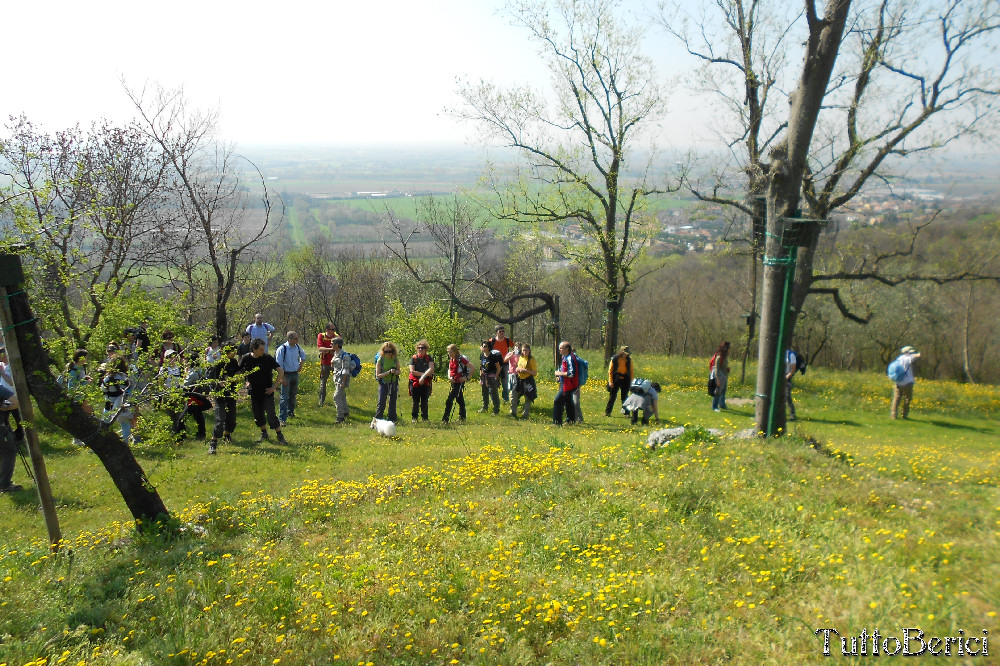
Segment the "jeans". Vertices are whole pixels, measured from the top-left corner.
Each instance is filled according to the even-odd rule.
[[[213,439],[218,439],[226,435],[232,434],[236,426],[236,400],[232,397],[217,396],[215,399],[215,420],[213,432]]]
[[[498,373],[498,379],[502,386],[502,396],[504,403],[509,402],[510,389],[508,381],[508,368],[506,364],[501,364]]]
[[[565,410],[566,416],[566,421],[572,423],[575,419],[575,415],[572,395],[575,391],[565,392],[561,385],[554,399],[553,410],[553,423],[557,425],[562,425],[563,421],[563,413]]]
[[[442,420],[448,423],[453,402],[457,402],[459,409],[459,416],[460,420],[466,420],[466,406],[463,393],[464,385],[464,383],[452,383],[450,392],[446,400],[444,415]]]
[[[279,420],[284,423],[289,417],[294,416],[297,400],[297,396],[299,381],[299,372],[286,372],[284,375],[284,380],[281,387]]]
[[[375,415],[375,419],[383,419],[385,414],[386,404],[388,401],[388,420],[394,422],[398,420],[396,405],[398,392],[398,381],[392,381],[390,382],[379,382],[377,407]]]
[[[786,380],[786,402],[788,407],[789,413],[789,417],[792,419],[796,419],[796,412],[792,396],[793,383],[792,380]]]
[[[575,421],[578,423],[583,423],[583,419],[582,410],[580,404],[580,389],[578,388],[571,391],[570,397],[575,415]],[[567,413],[567,420],[572,420],[568,411]]]
[[[487,376],[480,380],[482,392],[483,407],[483,411],[489,410],[489,402],[492,398],[493,406],[493,414],[499,414],[498,376]]]

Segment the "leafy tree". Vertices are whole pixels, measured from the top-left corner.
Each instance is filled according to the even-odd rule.
[[[389,328],[383,335],[383,339],[395,341],[401,351],[400,356],[405,358],[408,352],[412,354],[418,340],[427,339],[430,348],[429,353],[435,358],[435,363],[439,368],[444,363],[447,355],[446,349],[449,344],[463,344],[469,325],[455,313],[449,312],[448,308],[438,303],[431,303],[408,311],[397,299],[390,304],[389,312],[386,318]]]
[[[72,348],[85,348],[108,307],[150,276],[160,271],[170,254],[163,230],[170,216],[164,205],[166,165],[157,149],[135,125],[95,124],[87,133],[75,128],[50,135],[40,131],[23,116],[8,127],[9,136],[0,142],[0,176],[7,177],[2,192],[3,207],[13,223],[4,230],[4,242],[24,258],[28,286],[35,298],[35,307],[48,330],[69,341]]]

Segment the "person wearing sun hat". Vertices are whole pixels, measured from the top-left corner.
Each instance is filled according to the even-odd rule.
[[[904,370],[903,376],[895,382],[890,414],[891,418],[896,419],[899,414],[899,408],[902,407],[902,418],[907,419],[912,398],[915,379],[913,365],[914,361],[922,356],[910,345],[903,347],[900,351],[900,355],[897,359]]]

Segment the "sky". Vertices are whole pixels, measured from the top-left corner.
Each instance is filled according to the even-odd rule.
[[[464,144],[476,135],[473,127],[450,118],[442,109],[458,104],[456,77],[545,86],[549,78],[524,30],[509,26],[495,11],[499,0],[385,0],[371,3],[299,0],[276,2],[213,0],[178,0],[162,3],[109,0],[75,1],[5,2],[0,11],[4,24],[5,90],[0,96],[0,118],[23,114],[48,132],[104,118],[125,122],[135,114],[122,87],[122,79],[135,90],[151,82],[172,89],[182,86],[191,106],[219,109],[223,138],[244,145],[406,143]],[[690,136],[690,128],[674,119],[668,132],[675,136]]]

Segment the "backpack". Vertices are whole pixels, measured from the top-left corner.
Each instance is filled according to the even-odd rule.
[[[632,382],[630,386],[630,393],[641,395],[646,395],[652,387],[652,381],[650,380],[636,377]]]
[[[574,357],[577,364],[577,368],[576,372],[579,382],[579,388],[586,384],[588,378],[589,368],[588,362],[574,353]]]
[[[792,352],[795,354],[795,358],[796,368],[800,374],[804,374],[806,372],[807,366],[806,358],[801,354],[797,352]]]
[[[461,354],[458,359],[458,367],[459,371],[464,378],[467,379],[471,376],[471,363],[467,357]]]
[[[361,362],[360,358],[356,355],[347,351],[343,352],[351,359],[351,363],[350,374],[352,378],[356,377],[360,374],[361,368]]]
[[[898,382],[903,379],[906,374],[906,371],[899,357],[897,358],[887,366],[887,375],[891,381],[899,383]]]

